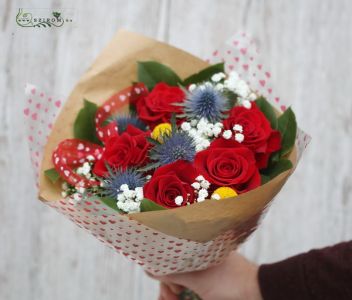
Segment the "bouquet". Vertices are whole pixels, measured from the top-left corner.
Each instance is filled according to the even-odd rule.
[[[265,210],[291,174],[309,140],[309,136],[298,129],[293,111],[281,104],[279,110],[270,103],[279,103],[280,99],[274,96],[269,83],[270,75],[257,58],[254,43],[244,35],[237,35],[220,50],[214,52],[211,60],[204,61],[176,48],[127,31],[120,31],[76,85],[61,111],[62,101],[48,95],[32,85],[27,86],[28,107],[24,111],[28,121],[30,149],[38,180],[39,198],[118,252],[141,265],[145,270],[157,275],[200,270],[220,262],[255,230]]]

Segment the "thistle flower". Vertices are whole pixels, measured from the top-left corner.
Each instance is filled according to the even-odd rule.
[[[151,151],[150,158],[155,161],[159,162],[160,165],[164,165],[180,160],[193,161],[195,153],[195,146],[193,138],[185,132],[175,132],[170,136],[164,135],[162,143],[155,145]]]
[[[171,120],[171,124],[172,128],[170,134],[160,136],[158,140],[152,139],[153,138],[147,139],[154,145],[149,154],[150,159],[155,162],[148,165],[140,171],[146,171],[157,168],[164,165],[180,160],[193,161],[196,151],[195,142],[193,138],[186,132],[182,131],[178,131],[176,124],[175,115],[173,115]]]
[[[115,121],[118,127],[118,131],[120,135],[121,134],[127,129],[128,125],[132,125],[144,131],[146,130],[146,126],[143,121],[142,121],[137,117],[133,115],[122,115],[114,118]]]
[[[148,171],[159,167],[163,165],[169,164],[178,160],[193,161],[196,151],[195,140],[187,132],[183,131],[179,131],[176,124],[176,116],[177,115],[173,114],[170,121],[171,125],[171,131],[167,134],[162,135],[157,137],[159,139],[147,138],[150,143],[154,145],[149,152],[150,159],[154,162],[139,170],[141,171]]]
[[[121,192],[121,185],[127,185],[132,191],[138,187],[143,187],[146,181],[143,175],[135,169],[129,169],[123,170],[119,169],[113,170],[110,167],[109,171],[109,175],[103,179],[104,194],[109,197],[116,198]]]
[[[204,118],[213,123],[220,121],[225,117],[224,113],[228,108],[228,100],[223,96],[221,92],[211,85],[204,85],[196,88],[189,92],[187,98],[183,104],[184,110],[184,115],[179,117],[185,117],[190,120]]]

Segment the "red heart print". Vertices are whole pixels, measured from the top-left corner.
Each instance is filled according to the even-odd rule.
[[[259,82],[262,87],[264,87],[266,83],[266,81],[264,80],[260,80]]]

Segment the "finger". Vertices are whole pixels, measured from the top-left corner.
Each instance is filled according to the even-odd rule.
[[[157,280],[161,282],[173,283],[180,286],[184,286],[188,287],[186,283],[193,282],[195,277],[198,277],[194,275],[201,272],[192,272],[176,274],[166,275],[163,276],[159,275],[155,275],[147,271],[145,271],[146,275],[155,280]]]
[[[166,276],[156,276],[152,274],[147,271],[146,272],[147,276],[148,276],[153,279],[162,282],[168,286],[168,287],[174,294],[179,295],[185,288],[184,286],[178,285],[171,282],[167,282],[163,281],[163,278]]]
[[[177,291],[180,291],[179,287],[182,287],[181,291],[186,287],[192,289],[196,289],[203,281],[202,271],[195,271],[197,272],[182,273],[178,274],[174,274],[162,276],[153,276],[154,279],[167,283],[168,285],[172,284],[177,287]]]
[[[145,271],[146,275],[151,278],[156,280],[160,280],[156,277],[158,276],[156,276],[151,273],[147,271]]]
[[[186,287],[169,282],[164,282],[168,287],[175,295],[179,295],[185,288]]]
[[[160,295],[159,300],[178,300],[178,296],[173,293],[169,287],[169,286],[162,282],[160,284]]]
[[[175,284],[169,280],[171,279],[167,277],[169,276],[158,276],[154,275],[151,273],[147,271],[145,271],[146,275],[155,280],[166,283],[173,293],[177,294],[177,295],[181,293],[185,288],[184,286],[177,284]]]

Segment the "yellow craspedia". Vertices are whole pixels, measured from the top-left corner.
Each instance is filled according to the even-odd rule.
[[[238,195],[236,191],[233,189],[229,187],[219,187],[221,188],[217,188],[213,193],[210,199],[219,200],[227,198],[234,197]]]
[[[172,127],[170,123],[162,123],[158,125],[152,130],[151,136],[152,138],[161,142],[163,141],[162,136],[165,135],[170,135],[172,130]]]

